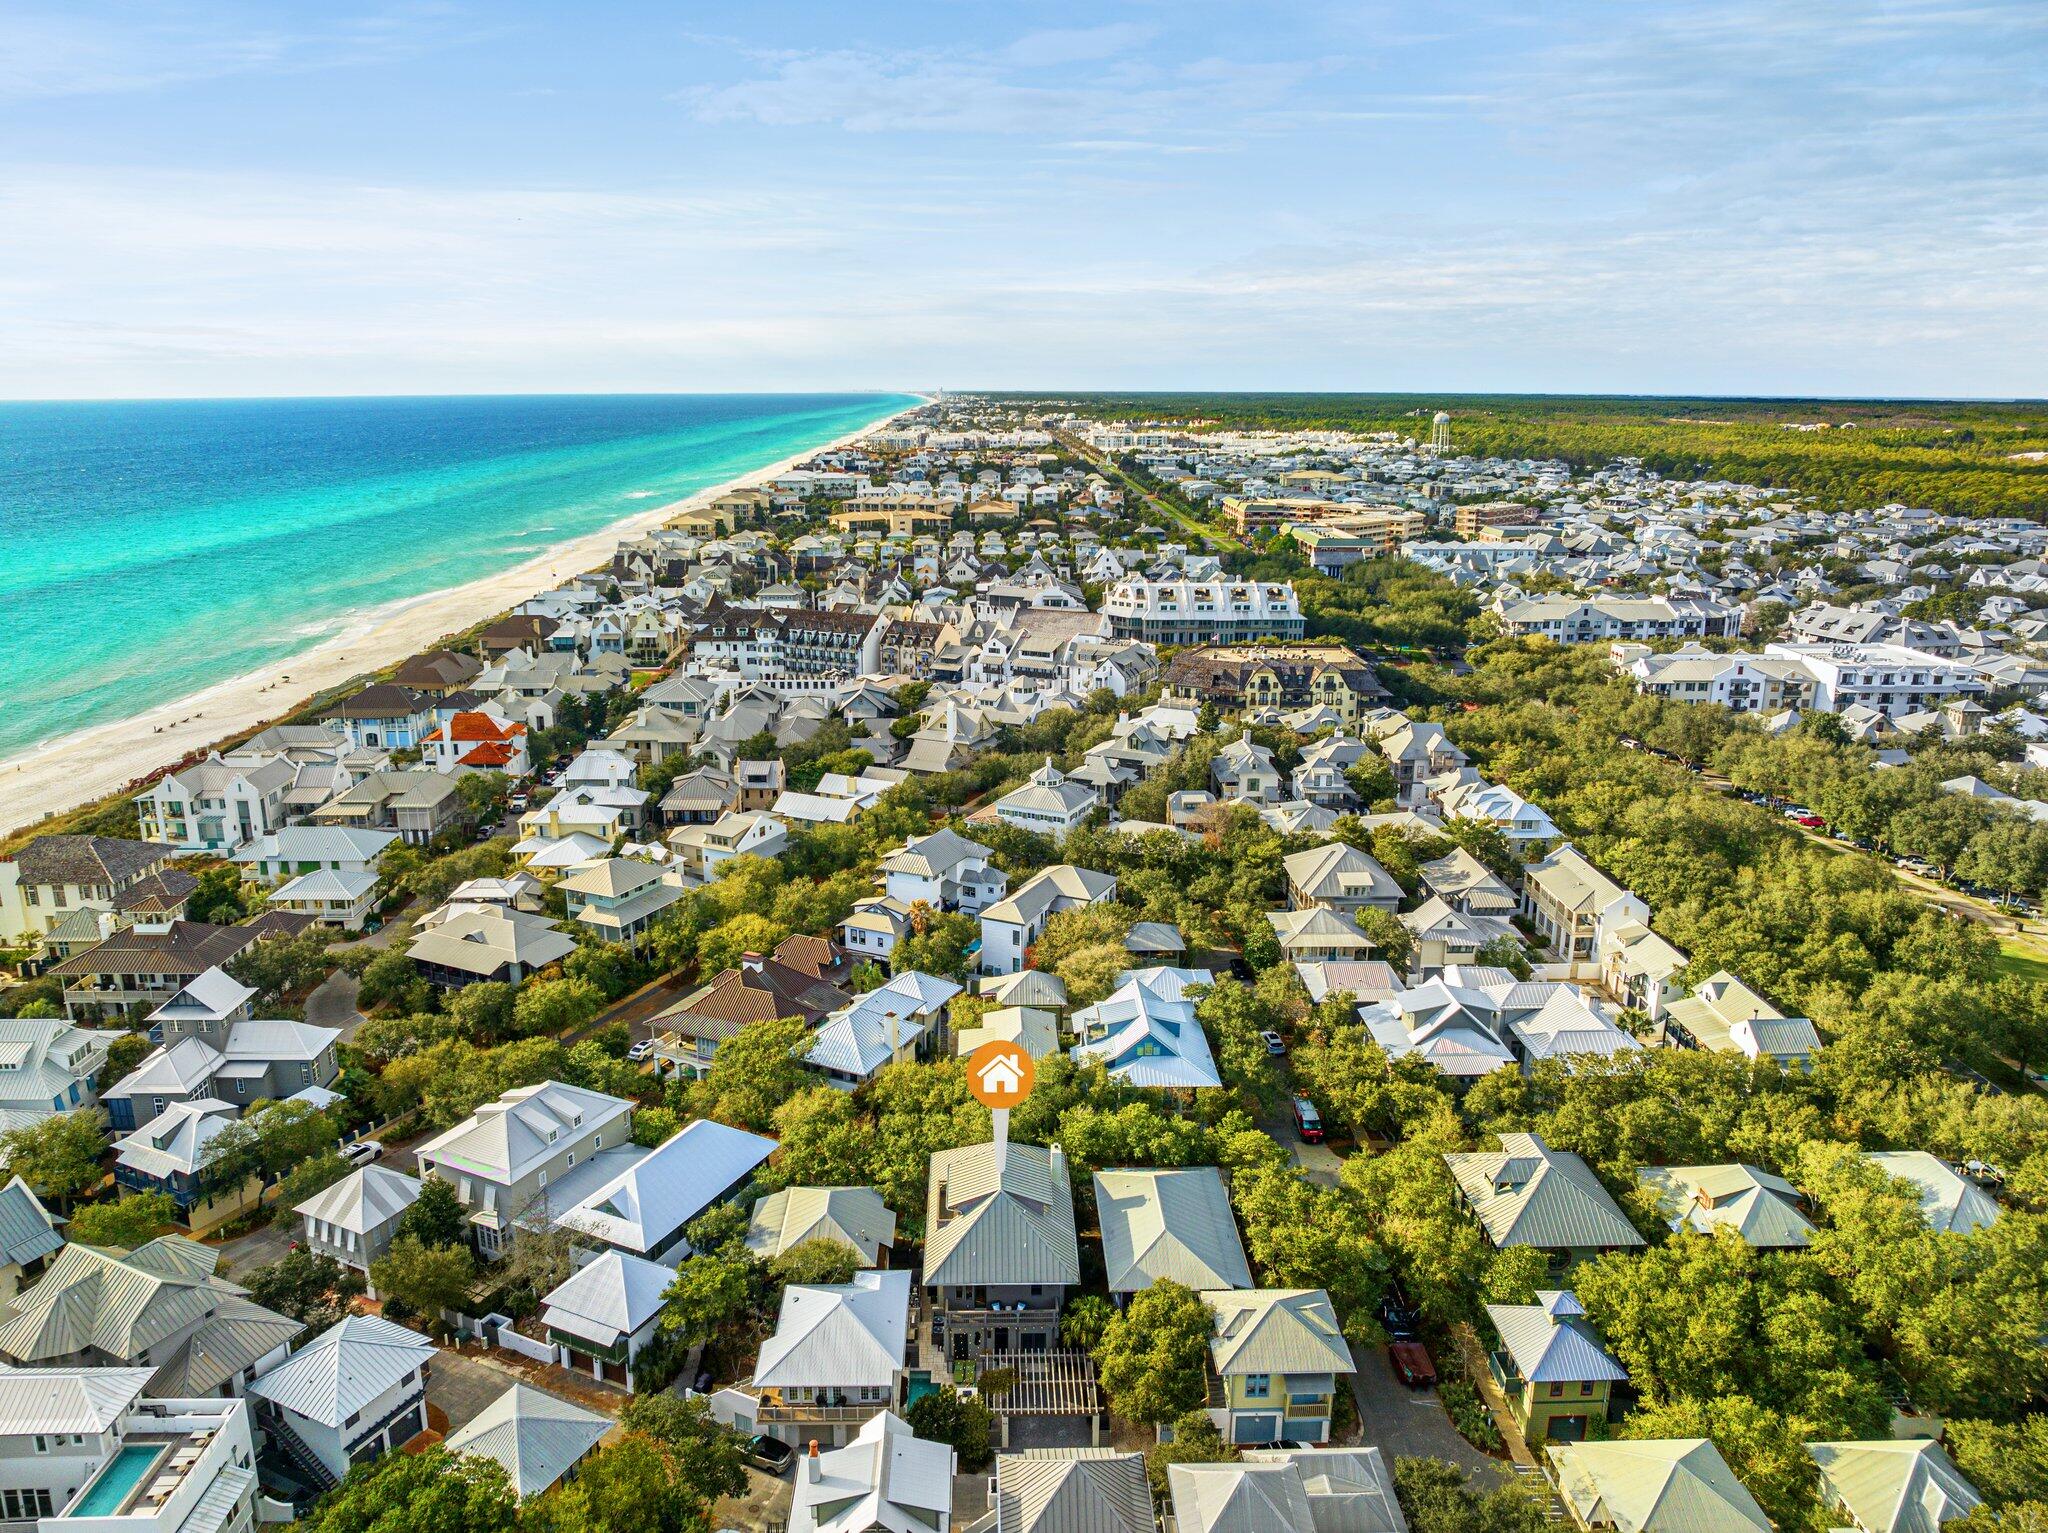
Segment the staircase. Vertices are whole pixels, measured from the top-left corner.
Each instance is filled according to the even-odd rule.
[[[280,1421],[275,1420],[264,1423],[265,1437],[291,1467],[293,1474],[319,1494],[332,1489],[340,1482],[327,1465],[289,1428]]]
[[[1532,1465],[1517,1463],[1510,1466],[1520,1484],[1542,1503],[1546,1518],[1551,1522],[1564,1523],[1566,1514],[1562,1502],[1541,1470]]]

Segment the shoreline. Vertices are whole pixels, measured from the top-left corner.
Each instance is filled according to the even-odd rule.
[[[516,604],[607,562],[617,543],[646,533],[730,491],[786,472],[814,455],[843,448],[919,407],[906,405],[834,439],[548,548],[527,561],[461,585],[402,599],[357,613],[344,630],[284,659],[136,714],[60,735],[0,762],[0,836],[114,796],[189,755],[249,734],[295,711],[320,694],[435,647],[440,640],[506,613]]]

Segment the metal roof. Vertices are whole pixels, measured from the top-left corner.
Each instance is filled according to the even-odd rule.
[[[58,1433],[93,1434],[104,1432],[125,1414],[144,1391],[152,1372],[147,1368],[93,1367],[17,1369],[0,1365],[0,1437]]]
[[[578,1136],[629,1114],[633,1104],[625,1099],[554,1081],[514,1089],[479,1107],[471,1117],[417,1147],[416,1158],[424,1168],[430,1160],[449,1160],[472,1174],[487,1176],[501,1183],[516,1182]]]
[[[566,1319],[577,1323],[566,1327],[584,1335],[593,1328],[623,1336],[635,1332],[660,1312],[664,1292],[676,1274],[669,1267],[612,1249],[577,1271],[543,1298],[547,1323],[552,1326]]]
[[[904,1420],[885,1409],[869,1420],[847,1446],[820,1454],[813,1479],[808,1460],[797,1467],[789,1533],[928,1533],[950,1509],[956,1454],[948,1444],[919,1439]]]
[[[349,1315],[248,1385],[248,1392],[313,1421],[336,1428],[432,1360],[434,1348],[424,1335],[375,1316]]]
[[[1937,1533],[1941,1522],[1967,1515],[1983,1498],[1974,1485],[1958,1470],[1940,1445],[1928,1440],[1808,1443],[1807,1450],[1819,1466],[1824,1501],[1844,1507],[1863,1533]]]
[[[1583,1323],[1581,1307],[1568,1291],[1547,1291],[1538,1293],[1538,1303],[1529,1305],[1486,1305],[1485,1310],[1522,1377],[1530,1383],[1627,1381],[1627,1372]]]
[[[1550,1249],[1592,1249],[1641,1246],[1646,1243],[1583,1161],[1574,1154],[1550,1149],[1535,1133],[1502,1133],[1499,1152],[1450,1154],[1443,1157],[1495,1247],[1526,1245]]]
[[[754,1205],[746,1246],[764,1260],[770,1260],[806,1240],[827,1238],[855,1248],[865,1265],[875,1264],[882,1246],[893,1246],[898,1217],[887,1208],[878,1192],[865,1186],[793,1187],[767,1195]]]
[[[1252,1278],[1219,1169],[1211,1166],[1160,1170],[1108,1170],[1095,1173],[1094,1182],[1109,1291],[1134,1292],[1162,1279],[1171,1279],[1197,1291],[1252,1287]]]
[[[1172,1464],[1169,1469],[1169,1483],[1176,1523],[1181,1533],[1318,1533],[1300,1475],[1289,1463]]]
[[[1267,1373],[1292,1374],[1352,1373],[1356,1366],[1325,1290],[1268,1289],[1243,1291],[1204,1292],[1201,1296],[1216,1315],[1216,1327],[1210,1343],[1212,1361],[1219,1374]]]
[[[1750,1493],[1707,1438],[1559,1444],[1548,1445],[1558,1491],[1582,1526],[1610,1526],[1621,1533],[1770,1533],[1771,1525]]]
[[[1674,1231],[1689,1228],[1705,1234],[1724,1228],[1738,1232],[1752,1247],[1763,1249],[1803,1248],[1809,1244],[1815,1227],[1797,1207],[1798,1191],[1786,1180],[1745,1164],[1637,1168],[1638,1182],[1657,1192],[1660,1209]]]
[[[630,1251],[643,1253],[657,1248],[774,1153],[777,1141],[707,1119],[698,1119],[686,1125],[664,1143],[558,1216],[557,1223]]]
[[[909,1337],[910,1272],[901,1270],[860,1272],[845,1285],[789,1285],[784,1288],[776,1330],[761,1345],[753,1383],[759,1388],[887,1386],[902,1366]]]
[[[491,1458],[504,1467],[515,1493],[525,1499],[547,1490],[594,1448],[615,1423],[609,1418],[519,1382],[508,1389],[468,1423],[450,1433],[444,1444],[450,1452]]]
[[[1291,1465],[1301,1478],[1316,1533],[1407,1533],[1407,1525],[1396,1495],[1394,1484],[1379,1447],[1328,1447],[1285,1450],[1277,1449],[1247,1450],[1240,1457],[1250,1464],[1285,1463]]]
[[[1940,1232],[1969,1233],[1996,1222],[2002,1212],[1991,1196],[1956,1172],[1948,1163],[1925,1151],[1866,1152],[1864,1158],[1890,1176],[1911,1182],[1919,1194],[1922,1212],[1931,1227]]]
[[[1143,1454],[1098,1448],[1042,1449],[1000,1454],[996,1464],[994,1506],[996,1521],[993,1533],[1154,1533],[1155,1519]]]
[[[294,1211],[361,1236],[394,1220],[419,1197],[422,1183],[417,1179],[378,1165],[363,1166],[295,1207]]]
[[[65,1241],[56,1233],[49,1214],[23,1179],[17,1175],[0,1189],[0,1265],[24,1266],[61,1249]]]
[[[1073,1285],[1081,1281],[1072,1194],[1064,1154],[1038,1146],[1011,1142],[999,1169],[992,1142],[942,1151],[931,1158],[927,1198],[925,1282],[927,1286],[1039,1284]]]

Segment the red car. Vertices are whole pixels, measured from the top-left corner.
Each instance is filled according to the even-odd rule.
[[[1810,829],[1825,829],[1825,822],[1821,817],[1814,815],[1797,816],[1795,823]]]
[[[1292,1102],[1293,1114],[1298,1135],[1304,1143],[1323,1143],[1326,1137],[1320,1116],[1314,1105],[1305,1098],[1295,1097]]]
[[[1420,1342],[1409,1340],[1391,1342],[1388,1349],[1391,1364],[1397,1377],[1406,1385],[1417,1388],[1435,1386],[1437,1378],[1432,1361],[1426,1349]]]

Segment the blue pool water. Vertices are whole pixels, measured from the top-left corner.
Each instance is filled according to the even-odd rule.
[[[164,1444],[158,1444],[124,1445],[95,1480],[91,1482],[75,1504],[63,1514],[67,1517],[114,1516],[133,1490],[142,1482],[165,1452]]]
[[[0,596],[14,640],[0,649],[0,759],[72,730],[126,717],[288,657],[343,629],[366,610],[466,583],[533,558],[551,546],[830,441],[916,401],[893,395],[639,395],[190,401],[0,403]]]

